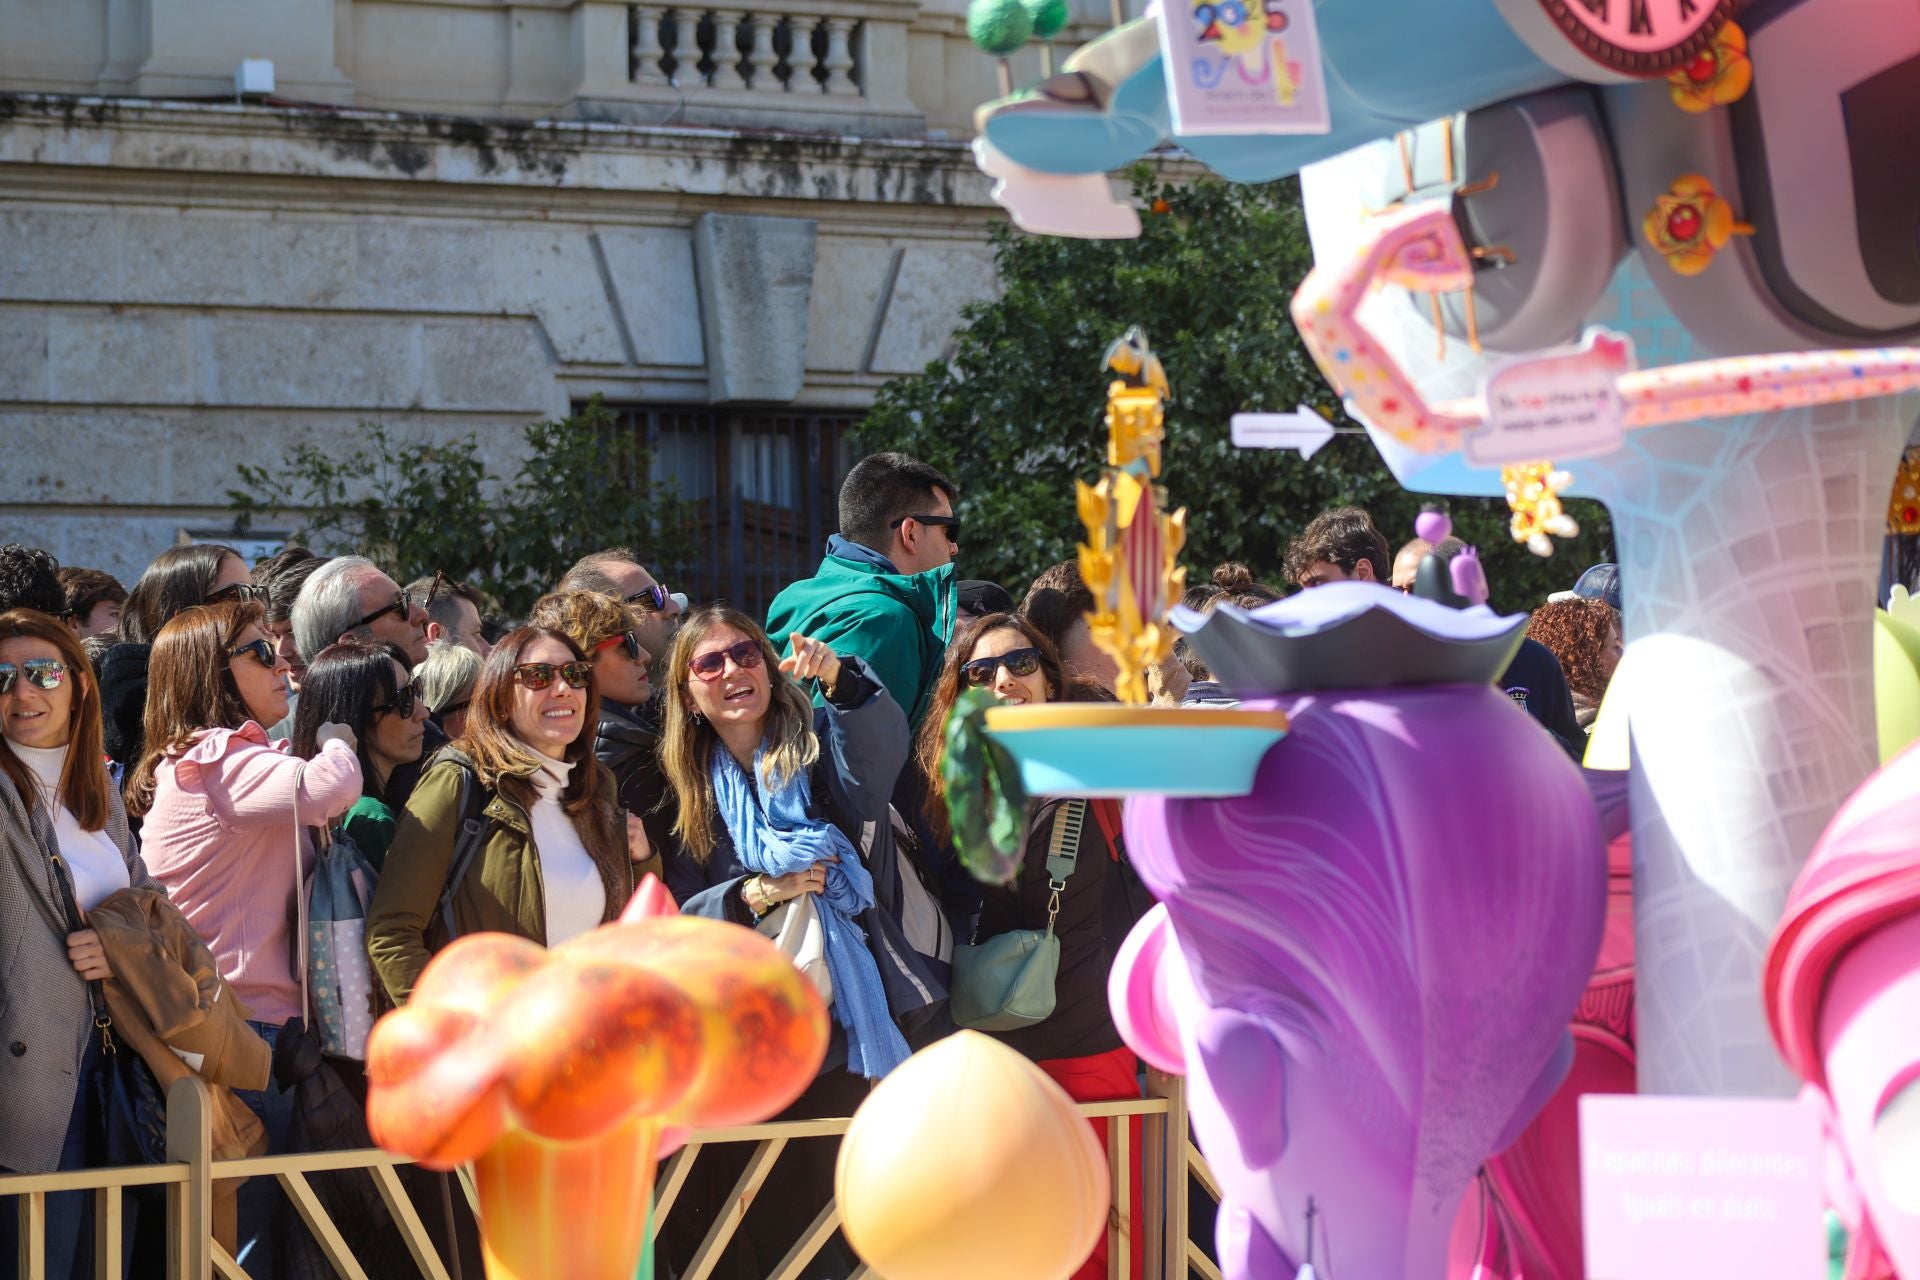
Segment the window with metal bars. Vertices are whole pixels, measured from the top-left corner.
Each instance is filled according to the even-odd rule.
[[[671,588],[697,602],[728,601],[760,620],[774,596],[791,581],[812,575],[823,553],[826,538],[838,528],[838,489],[853,460],[851,438],[859,418],[851,413],[740,411],[702,407],[610,407],[622,429],[634,431],[651,458],[654,479],[673,487],[690,505],[692,528],[685,531],[693,552],[686,561],[648,566]]]

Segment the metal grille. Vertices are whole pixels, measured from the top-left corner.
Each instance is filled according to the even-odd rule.
[[[653,475],[691,504],[691,527],[683,531],[693,551],[689,558],[652,567],[673,590],[684,591],[694,602],[726,601],[763,620],[770,600],[789,582],[813,575],[829,535],[836,530],[838,489],[851,463],[850,438],[859,420],[853,415],[729,411],[706,408],[653,407],[617,410],[621,425],[636,432],[652,458]]]

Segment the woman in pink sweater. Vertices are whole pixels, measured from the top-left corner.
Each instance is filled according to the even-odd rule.
[[[234,992],[248,1007],[254,1028],[277,1048],[285,1024],[304,1015],[294,929],[295,895],[313,858],[304,828],[329,825],[361,796],[362,782],[353,734],[341,725],[322,726],[314,758],[302,761],[269,742],[263,725],[279,722],[289,711],[288,665],[278,656],[258,604],[230,603],[189,608],[164,625],[153,644],[145,718],[145,751],[128,785],[128,809],[144,816],[143,853],[152,875],[205,940]],[[290,1085],[276,1079],[262,1092],[235,1091],[267,1125],[271,1153],[283,1150],[292,1108]],[[256,1278],[268,1273],[270,1262],[261,1254],[268,1223],[248,1210],[254,1182],[271,1192],[272,1180],[253,1179],[241,1195],[241,1262]],[[271,1219],[271,1195],[258,1211]]]

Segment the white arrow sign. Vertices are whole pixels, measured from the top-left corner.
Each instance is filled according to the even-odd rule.
[[[1318,413],[1302,404],[1295,413],[1275,414],[1235,414],[1231,420],[1231,438],[1235,446],[1246,448],[1296,449],[1304,460],[1309,458],[1336,435],[1334,427]]]

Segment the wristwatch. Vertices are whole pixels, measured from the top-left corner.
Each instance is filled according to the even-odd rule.
[[[767,916],[775,905],[768,889],[766,878],[763,874],[757,874],[743,882],[741,894],[743,904],[752,915],[756,924]],[[756,908],[748,901],[746,891],[749,886],[757,886],[762,907]]]

